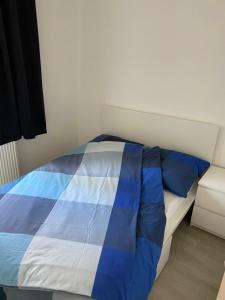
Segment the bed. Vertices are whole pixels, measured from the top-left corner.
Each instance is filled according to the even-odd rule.
[[[194,121],[186,120],[172,117],[137,111],[125,108],[121,108],[108,105],[104,105],[99,123],[99,133],[108,133],[116,135],[139,142],[149,146],[158,145],[165,148],[174,149],[198,156],[211,162],[213,159],[216,143],[219,129],[217,125]],[[165,190],[165,200],[166,214],[167,218],[162,251],[157,271],[158,277],[168,260],[173,234],[179,224],[191,206],[195,199],[196,185],[194,185],[189,193],[187,199],[182,199]],[[55,292],[50,295],[45,294],[43,299],[65,300],[91,299],[90,298],[59,292]],[[17,299],[15,295],[15,290],[7,289],[8,299]],[[28,292],[24,292],[23,299],[29,299]],[[41,297],[33,299],[42,299]],[[12,294],[14,298],[10,298]],[[207,137],[205,134],[207,131]]]

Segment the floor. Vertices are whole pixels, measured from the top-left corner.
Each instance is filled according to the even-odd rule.
[[[187,220],[184,220],[179,227],[174,235],[172,246],[171,255],[168,263],[155,283],[150,296],[148,300],[215,300],[217,295],[224,271],[225,251],[225,240],[219,238],[194,227],[190,226]]]

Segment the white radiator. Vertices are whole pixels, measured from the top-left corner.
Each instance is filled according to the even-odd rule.
[[[18,159],[17,156],[15,141],[11,143],[9,143],[2,146],[0,146],[0,184],[4,184],[14,179],[19,177]]]

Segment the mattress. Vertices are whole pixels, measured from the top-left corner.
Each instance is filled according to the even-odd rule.
[[[168,238],[172,235],[184,217],[191,206],[195,199],[197,188],[197,183],[194,183],[188,194],[187,198],[180,197],[170,192],[165,190],[164,192],[165,210],[167,220],[164,237],[164,243],[166,242]]]

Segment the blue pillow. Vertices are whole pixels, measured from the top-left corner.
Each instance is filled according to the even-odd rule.
[[[163,184],[164,188],[181,197],[186,197],[190,189],[193,184],[208,168],[210,164],[206,161],[191,155],[184,153],[176,151],[164,149],[160,149],[161,167],[162,168]],[[103,134],[97,137],[93,141],[97,142],[104,141],[118,141],[122,142],[133,143],[143,145],[143,144],[138,143],[115,136]]]
[[[198,177],[199,177],[207,170],[210,164],[206,161],[191,155],[177,151],[162,149],[160,151],[162,172],[163,176],[163,183],[164,187],[172,192],[177,195],[182,197],[186,197],[192,185]]]

